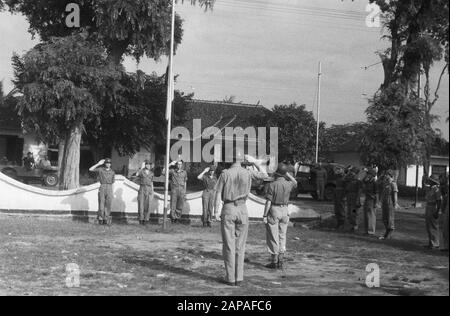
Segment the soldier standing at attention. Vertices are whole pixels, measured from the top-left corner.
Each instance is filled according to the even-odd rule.
[[[215,209],[219,211],[222,200],[224,204],[222,208],[221,217],[221,226],[223,246],[223,256],[225,265],[226,275],[225,283],[229,285],[234,285],[239,286],[243,281],[245,248],[248,232],[249,221],[246,200],[250,192],[252,180],[263,180],[268,175],[261,169],[257,160],[249,155],[245,157],[247,161],[253,164],[258,170],[247,169],[242,167],[241,162],[243,159],[242,154],[238,152],[233,158],[234,162],[230,168],[223,171],[216,185]]]
[[[215,196],[214,192],[215,186],[217,182],[217,178],[215,174],[216,168],[213,164],[212,166],[206,168],[196,179],[203,181],[204,188],[202,196],[202,219],[203,227],[211,227],[211,223],[214,212],[214,200]]]
[[[385,228],[385,234],[379,238],[381,240],[390,239],[395,228],[395,210],[398,204],[398,189],[397,185],[394,180],[394,174],[393,170],[388,169],[384,174],[379,180],[379,195],[381,204],[382,212],[382,218]]]
[[[350,231],[355,233],[358,229],[358,212],[361,205],[362,182],[358,180],[357,176],[359,172],[359,168],[353,167],[349,169],[349,170],[345,180],[346,182],[345,193],[346,191],[347,213],[347,217],[351,227]]]
[[[271,263],[265,267],[267,267],[272,269],[283,268],[284,258],[286,250],[286,235],[289,221],[288,204],[291,191],[297,186],[297,182],[288,171],[288,166],[284,164],[280,164],[275,174],[275,181],[269,184],[266,196],[267,201],[265,206],[264,217],[264,221],[266,224],[266,239],[267,247],[271,256]]]
[[[337,168],[335,172],[336,178],[336,186],[334,194],[334,210],[337,223],[336,229],[339,230],[343,229],[345,224],[345,185],[346,187],[344,176],[344,170],[341,168]]]
[[[150,205],[153,200],[154,193],[153,188],[153,184],[154,174],[151,169],[152,164],[150,160],[145,160],[141,169],[136,173],[140,187],[138,193],[138,206],[139,220],[139,224],[144,225],[150,220]]]
[[[172,223],[176,223],[180,219],[182,215],[182,211],[184,207],[184,201],[185,199],[187,182],[188,178],[187,173],[183,168],[183,160],[174,161],[169,164],[169,167],[176,166],[176,169],[169,169],[169,180],[171,193],[170,198],[170,204],[171,210],[170,215]],[[163,170],[163,175],[165,175],[165,170]]]
[[[442,200],[442,196],[441,191],[439,186],[440,182],[438,177],[436,175],[432,175],[429,179],[428,183],[425,187],[427,188],[426,199],[426,209],[425,213],[426,225],[429,241],[428,248],[433,249],[439,249],[439,225],[438,221],[441,208]]]
[[[90,168],[89,171],[94,172],[98,174],[98,178],[100,185],[98,196],[98,201],[99,205],[98,210],[98,223],[101,225],[111,225],[111,210],[113,195],[113,185],[115,181],[115,172],[111,168],[111,159],[107,158],[99,161],[98,163]]]
[[[319,163],[317,167],[315,172],[316,174],[316,180],[317,192],[318,200],[323,202],[324,198],[325,188],[327,180],[327,172],[325,168],[323,167],[322,163]]]
[[[376,228],[376,208],[377,202],[378,184],[376,180],[376,169],[370,168],[367,173],[363,180],[363,192],[365,196],[364,207],[364,223],[365,233],[370,236],[375,236]]]

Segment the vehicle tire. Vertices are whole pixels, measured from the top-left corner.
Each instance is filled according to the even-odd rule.
[[[335,191],[335,186],[333,185],[330,185],[326,186],[324,194],[326,202],[327,201],[332,201],[334,199]]]
[[[3,168],[1,172],[7,176],[13,178],[13,179],[17,179],[17,171],[12,168]]]
[[[59,181],[58,176],[55,174],[47,174],[49,175],[45,175],[43,179],[44,183],[44,185],[49,187],[53,187],[57,185]]]

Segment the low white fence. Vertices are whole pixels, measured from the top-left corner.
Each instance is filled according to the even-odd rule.
[[[24,184],[0,173],[0,212],[5,213],[40,214],[70,214],[80,216],[91,216],[96,214],[98,207],[98,183],[77,189],[66,191],[54,191],[42,189]],[[112,204],[113,217],[135,217],[137,213],[137,195],[139,186],[122,176],[116,176],[116,180],[113,188],[114,196]],[[186,194],[186,201],[182,216],[186,218],[200,217],[202,213],[202,192]],[[265,200],[251,194],[247,202],[250,219],[261,219],[264,211]],[[318,214],[311,209],[307,209],[291,204],[289,208],[291,219],[295,220],[306,219],[304,220],[319,218]],[[155,197],[152,203],[150,211],[153,217],[160,217],[163,213],[164,196],[155,192]]]

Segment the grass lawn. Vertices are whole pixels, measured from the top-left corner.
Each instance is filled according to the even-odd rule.
[[[325,221],[314,228],[299,225],[288,229],[288,263],[285,271],[271,271],[264,267],[270,259],[265,247],[265,232],[263,224],[251,224],[247,246],[246,283],[241,287],[231,287],[218,282],[223,275],[223,263],[221,257],[220,227],[216,222],[212,228],[203,229],[199,224],[170,226],[166,232],[161,232],[160,226],[154,225],[143,227],[134,224],[106,227],[73,221],[69,218],[10,216],[0,215],[0,295],[220,295],[449,295],[449,265],[448,254],[424,249],[422,245],[426,244],[425,224],[421,212],[404,211],[397,214],[397,230],[392,241],[383,242],[357,234],[339,233],[331,230],[332,221]],[[381,287],[369,289],[365,286],[366,266],[370,263],[376,263],[380,266]],[[75,288],[66,287],[66,264],[76,263],[80,269],[80,286]],[[330,206],[311,203],[311,207],[330,212]],[[380,234],[383,228],[379,222]]]

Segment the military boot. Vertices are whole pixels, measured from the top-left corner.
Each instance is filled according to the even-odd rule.
[[[278,263],[278,255],[271,255],[271,263],[269,263],[269,264],[265,266],[270,269],[277,269]]]

